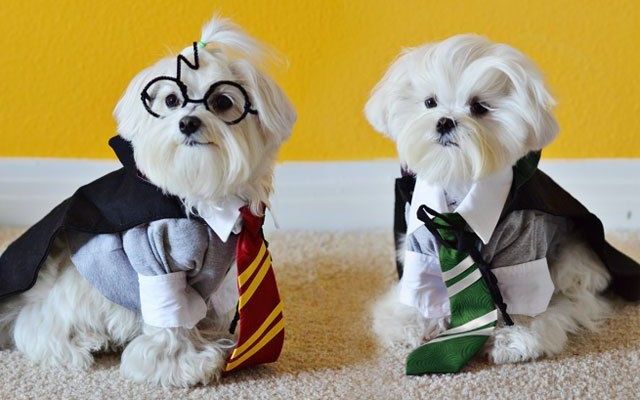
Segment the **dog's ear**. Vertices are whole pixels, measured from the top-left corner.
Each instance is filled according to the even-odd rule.
[[[229,67],[243,84],[248,93],[253,106],[258,112],[258,119],[265,133],[272,135],[279,143],[285,140],[290,136],[292,128],[297,118],[295,110],[287,97],[281,88],[266,74],[257,68],[247,60],[240,59],[232,62]]]
[[[398,94],[408,83],[409,51],[405,51],[393,63],[383,77],[373,89],[370,97],[365,106],[364,112],[367,119],[374,129],[394,139],[394,133],[389,130],[389,117],[393,112],[393,108]]]
[[[530,103],[536,115],[530,122],[531,130],[529,138],[530,144],[532,150],[539,150],[550,144],[557,136],[559,129],[557,122],[553,114],[553,109],[556,103],[552,96],[548,90],[542,74],[536,71],[537,73],[530,75],[527,84],[527,91]]]
[[[141,99],[141,93],[145,86],[153,77],[153,66],[142,71],[135,76],[118,102],[114,110],[113,114],[117,124],[117,133],[127,140],[131,140],[141,128],[142,123],[148,118],[153,118],[145,109]]]
[[[529,132],[527,145],[530,150],[540,150],[552,142],[558,134],[558,125],[553,114],[553,109],[556,103],[548,89],[541,72],[529,58],[519,51],[507,45],[496,45],[499,56],[499,61],[493,67],[505,74],[512,84],[512,97],[521,109],[529,111],[522,114],[529,128]]]

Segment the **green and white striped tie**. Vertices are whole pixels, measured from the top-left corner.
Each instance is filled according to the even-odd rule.
[[[467,224],[459,214],[451,213],[444,214],[430,213],[438,215],[428,222],[425,218],[423,210],[421,218],[441,244],[439,251],[439,258],[450,302],[451,318],[449,328],[437,337],[415,349],[408,357],[405,372],[409,375],[419,375],[429,373],[450,373],[457,372],[476,354],[480,351],[496,326],[498,313],[490,290],[483,278],[481,271],[468,252],[461,251],[454,232]]]

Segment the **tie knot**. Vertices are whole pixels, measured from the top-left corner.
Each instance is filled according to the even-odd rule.
[[[446,247],[452,249],[471,254],[471,250],[476,248],[478,238],[476,234],[468,230],[465,220],[458,213],[439,213],[425,205],[421,205],[418,210],[417,214],[417,218],[424,223],[425,226],[441,245]]]
[[[249,232],[253,235],[259,233],[262,228],[264,220],[264,216],[257,216],[253,214],[248,206],[243,206],[240,210],[243,226],[243,231]]]

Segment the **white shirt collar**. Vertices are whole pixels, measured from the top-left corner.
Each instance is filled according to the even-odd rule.
[[[241,229],[240,209],[246,204],[243,200],[236,196],[231,196],[219,205],[208,210],[206,214],[201,216],[209,226],[218,236],[223,242],[227,242],[229,237],[232,232],[238,234]]]
[[[488,243],[498,222],[510,190],[513,178],[513,169],[509,167],[474,182],[466,196],[455,210],[456,213],[460,214],[471,228],[486,245]],[[411,203],[407,234],[410,234],[424,224],[417,217],[417,211],[420,205],[425,204],[436,211],[441,212],[448,212],[444,191],[442,187],[430,184],[418,177],[416,183]]]

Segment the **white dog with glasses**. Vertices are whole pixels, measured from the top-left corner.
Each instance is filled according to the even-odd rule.
[[[121,373],[134,381],[182,387],[208,383],[220,377],[234,342],[229,327],[237,305],[235,242],[240,229],[239,208],[243,207],[256,216],[262,216],[269,203],[274,167],[279,147],[289,136],[296,118],[295,111],[281,89],[257,65],[264,48],[229,21],[215,18],[203,27],[200,42],[181,51],[182,61],[173,56],[162,59],[135,76],[114,111],[119,136],[111,140],[125,152],[118,157],[141,178],[177,200],[178,210],[169,213],[186,213],[188,218],[152,220],[121,232],[96,235],[69,230],[57,235],[33,287],[26,292],[5,297],[0,304],[0,346],[13,346],[38,364],[85,369],[93,364],[93,352],[122,348]],[[71,217],[81,220],[88,207],[76,207],[73,216],[67,215],[66,227],[72,225]],[[130,207],[144,213],[147,205],[131,201]],[[128,192],[124,184],[105,196]],[[155,189],[137,183],[139,189],[153,194]]]

